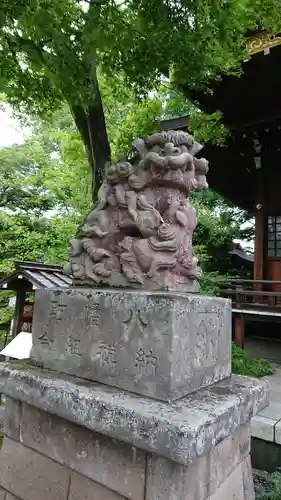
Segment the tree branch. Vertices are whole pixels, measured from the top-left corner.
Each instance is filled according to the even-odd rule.
[[[107,2],[109,0],[75,0],[76,2],[76,3],[80,4],[84,2],[85,3],[89,4],[90,5],[95,5],[93,4],[100,5],[101,5]]]
[[[44,56],[48,52],[44,51],[43,47],[37,45],[36,43],[29,39],[26,39],[22,37],[17,33],[13,34],[5,33],[5,38],[10,47],[14,54],[16,48],[24,52],[28,55],[31,56],[31,51],[33,51],[33,56],[35,52],[36,53],[40,60],[40,61],[36,57],[36,61],[41,63],[42,65],[45,61]]]

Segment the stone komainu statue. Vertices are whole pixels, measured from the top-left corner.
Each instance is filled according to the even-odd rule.
[[[133,287],[151,290],[164,290],[194,292],[198,291],[198,279],[200,272],[192,250],[192,237],[196,224],[196,214],[188,199],[189,191],[207,189],[206,174],[208,170],[208,163],[204,158],[198,159],[194,157],[203,147],[188,134],[180,131],[171,131],[153,134],[144,140],[138,139],[133,144],[139,155],[139,162],[134,166],[126,160],[121,160],[107,169],[104,181],[99,191],[97,202],[70,243],[69,252],[69,263],[64,267],[65,273],[73,276],[73,284],[79,286],[94,286]]]

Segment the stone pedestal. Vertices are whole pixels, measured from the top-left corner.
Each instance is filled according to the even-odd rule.
[[[258,381],[240,377],[234,377],[169,404],[72,377],[42,370],[34,367],[24,368],[16,364],[0,367],[0,391],[7,395],[4,443],[0,455],[0,485],[4,491],[22,500],[151,500],[254,500],[250,458],[250,418],[267,404],[266,386]]]
[[[0,456],[0,500],[202,500],[254,500],[250,458],[250,418],[268,404],[268,393],[266,384],[257,380],[230,375],[231,350],[230,303],[224,300],[174,294],[100,290],[71,290],[37,293],[35,309],[33,360],[29,363],[0,364],[0,391],[7,397],[4,432],[5,436]]]
[[[34,313],[32,358],[46,367],[165,401],[174,400],[230,376],[231,372],[231,308],[229,300],[176,293],[109,290],[72,289],[55,291],[45,290],[37,291]]]

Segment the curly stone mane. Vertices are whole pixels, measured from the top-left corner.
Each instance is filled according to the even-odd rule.
[[[99,190],[97,202],[78,229],[76,236],[70,243],[69,252],[69,262],[64,269],[66,273],[73,276],[73,286],[98,286],[143,288],[149,290],[196,292],[199,288],[198,280],[201,272],[192,249],[192,237],[196,224],[196,214],[188,198],[190,192],[194,190],[199,191],[208,187],[206,176],[208,169],[208,162],[202,158],[198,159],[194,156],[203,147],[189,134],[182,131],[165,131],[149,135],[146,140],[137,138],[133,144],[138,153],[138,160],[134,165],[123,156],[118,158],[117,163],[107,166],[105,179]]]
[[[151,148],[157,145],[162,146],[169,142],[173,143],[176,146],[184,145],[190,147],[194,144],[194,140],[192,136],[186,132],[180,131],[174,131],[173,130],[169,131],[157,132],[149,136],[145,139],[145,143],[148,148]]]

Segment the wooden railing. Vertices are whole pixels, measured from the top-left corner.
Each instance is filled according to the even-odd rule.
[[[281,281],[259,280],[246,280],[239,279],[235,280],[231,280],[225,283],[220,286],[219,294],[220,296],[232,299],[233,308],[239,308],[275,310],[281,309]]]

